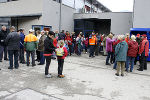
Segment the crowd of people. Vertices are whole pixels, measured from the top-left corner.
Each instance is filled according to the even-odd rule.
[[[57,57],[58,65],[58,75],[59,79],[64,77],[63,72],[63,66],[65,57],[70,56],[74,54],[81,56],[83,51],[86,55],[89,51],[89,57],[92,58],[99,55],[102,51],[107,55],[106,60],[106,65],[109,65],[114,64],[113,69],[117,69],[117,73],[115,75],[119,76],[120,69],[121,67],[121,76],[124,76],[124,70],[128,72],[130,66],[130,72],[132,72],[134,67],[134,64],[136,64],[138,58],[139,60],[140,66],[139,71],[147,70],[147,59],[149,51],[149,42],[147,38],[146,34],[141,35],[139,34],[130,36],[130,34],[123,35],[119,35],[115,36],[112,32],[107,36],[97,33],[93,32],[89,35],[85,35],[81,32],[78,34],[74,32],[70,33],[67,31],[62,30],[62,32],[54,31],[56,32],[50,31],[46,31],[42,30],[42,31],[37,30],[36,32],[32,29],[29,30],[29,34],[25,36],[24,29],[22,28],[17,31],[16,30],[13,26],[9,30],[5,28],[7,27],[6,26],[2,26],[2,30],[0,32],[0,62],[4,61],[3,60],[3,53],[4,55],[4,60],[9,60],[10,63],[8,69],[14,69],[12,68],[18,69],[19,67],[19,61],[21,64],[25,64],[29,67],[32,63],[32,67],[36,66],[35,61],[39,62],[38,66],[39,65],[44,65],[45,63],[45,77],[47,78],[51,78],[52,76],[49,72],[49,68],[51,61],[51,59],[56,59]],[[7,53],[8,51],[9,59],[7,58]]]

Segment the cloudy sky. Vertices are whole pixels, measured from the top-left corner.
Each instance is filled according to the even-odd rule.
[[[124,11],[133,11],[133,4],[134,0],[99,0],[100,2],[114,12],[118,12],[122,11],[126,12]]]

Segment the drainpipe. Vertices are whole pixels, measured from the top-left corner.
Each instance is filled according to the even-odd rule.
[[[61,19],[62,7],[62,0],[60,0],[60,12],[59,25],[59,34],[61,31]]]

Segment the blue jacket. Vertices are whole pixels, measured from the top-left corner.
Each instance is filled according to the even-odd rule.
[[[116,61],[126,61],[127,54],[128,48],[128,44],[124,41],[123,41],[118,44],[117,45],[115,49],[115,57]]]
[[[21,31],[20,36],[20,47],[21,49],[24,48],[24,40],[25,36]]]

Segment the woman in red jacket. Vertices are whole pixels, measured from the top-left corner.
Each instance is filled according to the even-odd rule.
[[[65,41],[61,40],[58,42],[58,46],[56,52],[58,63],[58,77],[60,78],[64,78],[64,75],[62,74],[64,61],[65,58],[68,54],[66,47],[64,47],[64,42]],[[60,52],[61,53],[63,54],[61,56]],[[58,55],[58,51],[59,53],[60,55]],[[59,48],[59,52],[58,50]]]
[[[65,42],[66,40],[69,48],[69,53],[71,57],[72,54],[72,40],[73,42],[72,38],[73,37],[71,37],[69,32],[67,32],[66,35]]]
[[[131,73],[133,70],[135,57],[137,56],[138,50],[138,43],[136,42],[136,38],[133,34],[131,37],[131,39],[132,40],[128,41],[128,50],[127,57],[126,66],[126,70],[128,73],[129,64],[131,64],[130,71]]]

